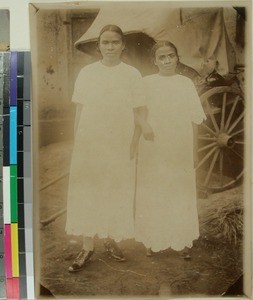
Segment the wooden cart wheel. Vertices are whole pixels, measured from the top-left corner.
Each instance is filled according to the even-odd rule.
[[[241,91],[237,88],[225,86],[211,88],[200,97],[203,108],[207,116],[206,122],[199,126],[198,135],[198,151],[197,178],[198,186],[214,192],[218,192],[230,188],[240,181],[243,177],[244,157],[244,99]]]

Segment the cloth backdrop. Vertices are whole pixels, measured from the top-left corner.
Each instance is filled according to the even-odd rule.
[[[75,44],[76,47],[83,51],[89,52],[93,51],[100,31],[102,27],[108,24],[116,24],[123,30],[124,34],[129,35],[136,33],[143,33],[156,41],[161,40],[168,40],[175,44],[178,49],[181,62],[203,73],[205,63],[209,60],[218,60],[218,74],[225,75],[234,68],[235,60],[235,52],[229,40],[223,16],[223,8],[175,8],[163,3],[147,3],[143,4],[137,3],[128,3],[113,3],[112,6],[108,5],[102,6],[97,16],[91,26]]]

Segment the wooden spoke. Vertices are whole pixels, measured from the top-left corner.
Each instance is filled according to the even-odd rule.
[[[199,147],[197,150],[199,157],[197,168],[199,173],[199,185],[212,191],[223,191],[231,187],[243,177],[243,168],[244,158],[243,149],[246,142],[244,138],[244,96],[240,89],[229,86],[212,87],[200,96],[201,102],[207,115],[207,121],[201,125],[198,137],[199,143]],[[202,171],[205,171],[205,176],[202,175]],[[216,170],[217,174],[215,175]]]
[[[235,110],[235,108],[239,100],[239,95],[238,95],[235,100],[235,102],[234,102],[230,112],[226,123],[224,129],[224,131],[227,131],[231,121],[233,114]]]
[[[239,144],[243,145],[246,144],[242,141],[235,141],[235,144]]]
[[[199,136],[198,139],[208,141],[215,141],[218,139],[216,138],[204,136]]]
[[[237,131],[236,132],[231,134],[232,137],[240,134],[244,133],[244,129],[241,129]]]
[[[215,136],[217,136],[217,133],[215,132],[205,124],[203,123],[202,122],[201,127],[205,128],[208,132]]]
[[[224,153],[221,149],[220,154],[219,163],[219,167],[220,183],[221,188],[223,184],[223,161]]]
[[[240,155],[242,154],[240,154],[235,150],[231,148],[230,149],[235,155],[239,157],[243,160],[245,159]]]
[[[243,169],[239,175],[238,175],[232,180],[226,184],[219,188],[214,188],[213,190],[219,191],[224,190],[225,190],[231,187],[240,179],[241,179],[244,173],[244,171]]]
[[[241,114],[237,119],[231,126],[227,132],[228,134],[234,129],[244,116],[244,112],[241,113]]]
[[[230,100],[229,99],[226,103],[226,105],[227,107],[231,105],[232,103],[233,105],[235,100],[233,99]],[[238,94],[239,99],[237,100],[242,100],[242,99]]]
[[[222,110],[221,115],[221,119],[220,130],[222,131],[224,128],[225,122],[224,124],[225,120],[225,113],[226,103],[227,97],[227,93],[224,93],[223,96]]]
[[[214,147],[212,146],[216,146],[218,144],[215,142],[212,143],[198,149],[198,152],[200,152],[208,149]]]
[[[213,113],[211,110],[209,103],[207,105],[208,114],[209,114],[212,121],[214,127],[216,131],[217,134],[219,132],[219,128]]]
[[[218,146],[215,147],[209,151],[199,163],[197,166],[197,168],[198,168],[205,163],[212,154],[217,150]]]
[[[215,164],[217,160],[220,150],[219,149],[217,150],[216,151],[214,155],[208,171],[207,175],[205,179],[204,185],[205,187],[208,183],[210,179],[211,174],[213,170]]]

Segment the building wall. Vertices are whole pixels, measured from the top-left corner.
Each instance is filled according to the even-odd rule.
[[[83,66],[91,61],[91,57],[79,51],[74,48],[74,43],[87,29],[95,17],[93,12],[82,11],[52,10],[39,10],[37,18],[37,52],[38,74],[36,74],[38,82],[37,90],[38,100],[39,135],[40,145],[45,145],[50,143],[73,138],[73,126],[75,111],[75,106],[71,102],[71,97],[75,79],[79,71]]]

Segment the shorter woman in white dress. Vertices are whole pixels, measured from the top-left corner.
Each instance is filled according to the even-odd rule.
[[[199,227],[196,197],[196,188],[193,155],[193,127],[202,122],[205,117],[198,95],[191,80],[176,73],[176,67],[179,60],[177,49],[174,44],[165,41],[157,43],[153,48],[154,62],[159,70],[158,74],[151,75],[144,78],[144,83],[148,112],[148,121],[154,132],[154,141],[146,141],[141,138],[139,146],[139,155],[135,221],[135,238],[146,246],[148,250],[147,255],[169,248],[179,251],[192,246],[192,242],[199,237]]]

